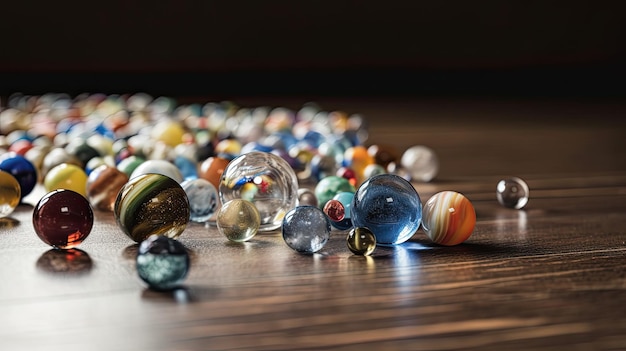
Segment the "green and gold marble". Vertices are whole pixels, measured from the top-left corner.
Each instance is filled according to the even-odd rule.
[[[127,236],[139,243],[154,234],[161,235],[171,238],[177,238],[185,229],[190,217],[190,208],[188,198],[184,190],[175,180],[160,174],[151,173],[138,176],[132,179],[122,187],[115,201],[114,212],[117,223]]]

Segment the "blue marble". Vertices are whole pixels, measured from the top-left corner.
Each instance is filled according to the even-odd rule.
[[[198,178],[197,163],[190,159],[186,157],[180,155],[175,157],[174,164],[182,174],[184,180],[194,179]]]
[[[353,224],[352,223],[352,217],[351,213],[352,201],[354,196],[354,192],[340,192],[333,197],[333,199],[339,201],[344,207],[344,219],[337,222],[331,221],[331,225],[336,228],[340,230],[346,230],[352,228]]]
[[[4,171],[12,175],[19,183],[21,190],[21,198],[23,199],[27,195],[31,193],[37,183],[38,177],[36,168],[28,159],[14,152],[8,152],[0,156],[0,170]]]
[[[410,183],[397,175],[389,174],[381,174],[373,177],[365,181],[357,190],[353,199],[351,211],[352,220],[354,227],[365,227],[369,229],[375,234],[378,245],[393,245],[403,243],[413,236],[420,226],[422,217],[422,204],[418,193]]]
[[[331,222],[322,210],[317,207],[311,206],[298,206],[287,213],[283,220],[282,227],[282,235],[285,242],[289,247],[298,252],[307,253],[313,253],[318,251],[323,248],[330,238]]]
[[[190,208],[190,219],[191,221],[200,223],[208,221],[211,216],[215,213],[218,202],[218,191],[210,182],[202,178],[195,179],[191,179],[184,181],[181,185],[188,197]]]
[[[152,235],[140,243],[136,260],[136,266],[137,272],[142,281],[146,283],[149,288],[156,290],[171,290],[179,287],[186,277],[190,268],[190,260],[189,255],[185,247],[178,241],[174,239],[159,235]]]

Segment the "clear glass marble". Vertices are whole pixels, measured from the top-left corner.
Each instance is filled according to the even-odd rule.
[[[355,227],[366,227],[375,233],[378,245],[393,245],[403,243],[413,236],[421,224],[422,214],[422,206],[420,198],[417,192],[409,182],[399,176],[391,174],[382,174],[366,180],[359,188],[353,198],[351,209],[352,222]]]
[[[296,251],[306,253],[313,253],[318,251],[324,247],[330,237],[331,227],[330,221],[323,211],[317,207],[311,206],[298,206],[287,213],[282,223],[282,235],[285,242],[289,247]]]
[[[496,188],[496,196],[498,201],[502,206],[515,209],[522,209],[529,202],[529,188],[525,181],[517,177],[505,179],[499,181]]]
[[[286,213],[295,208],[298,202],[298,179],[290,165],[282,158],[274,154],[262,152],[251,152],[237,157],[230,162],[224,170],[219,186],[219,196],[222,204],[234,199],[241,199],[249,201],[254,204],[258,211],[261,219],[260,231],[269,231],[279,228]]]
[[[190,208],[190,221],[201,223],[208,221],[211,216],[215,213],[218,202],[218,190],[208,181],[201,178],[185,180],[181,185],[188,197]]]
[[[225,236],[229,240],[236,242],[243,242],[252,239],[257,233],[260,226],[260,216],[257,209],[251,202],[240,199],[233,199],[222,205],[218,212],[216,222],[219,232]]]

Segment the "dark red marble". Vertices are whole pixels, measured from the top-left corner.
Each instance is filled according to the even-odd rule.
[[[337,222],[342,221],[345,216],[345,207],[340,201],[332,199],[327,202],[323,209],[323,211],[332,221]]]

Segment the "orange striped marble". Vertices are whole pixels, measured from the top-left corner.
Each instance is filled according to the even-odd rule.
[[[476,223],[476,217],[475,210],[471,202],[464,196],[458,192],[450,191],[442,191],[432,196],[426,203],[423,208],[422,227],[429,238],[435,243],[448,246],[458,245],[468,239],[472,233]]]

